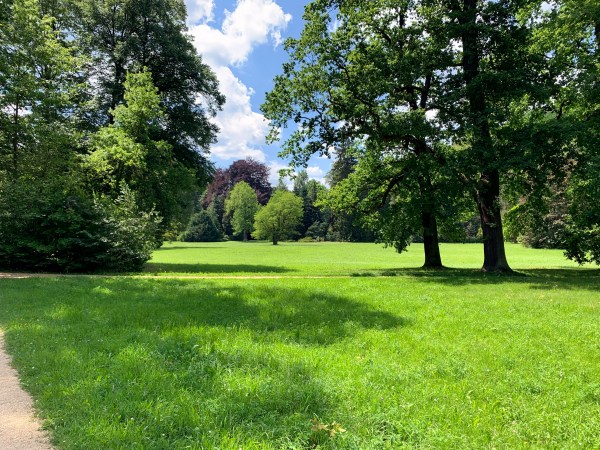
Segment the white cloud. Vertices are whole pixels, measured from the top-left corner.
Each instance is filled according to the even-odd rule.
[[[325,172],[324,171],[321,167],[315,166],[310,166],[306,168],[306,171],[310,178],[311,178],[315,179],[319,181],[325,176]]]
[[[187,22],[191,27],[200,23],[211,22],[214,18],[214,0],[186,0],[185,2],[188,14]]]
[[[269,128],[265,118],[258,113],[251,110],[250,97],[253,93],[252,89],[244,85],[232,72],[228,67],[217,67],[215,71],[220,81],[220,90],[226,96],[227,100],[223,110],[214,120],[221,130],[218,138],[218,142],[212,149],[212,153],[217,157],[224,160],[245,158],[249,156],[264,162],[266,159],[264,154],[259,148],[265,141]]]
[[[214,0],[186,0],[190,13],[190,32],[194,39],[195,46],[205,61],[213,68],[220,82],[220,90],[226,97],[226,104],[215,120],[220,129],[217,144],[212,147],[211,152],[217,159],[228,160],[244,158],[249,156],[265,163],[266,157],[261,148],[269,131],[268,123],[263,115],[252,110],[251,97],[255,92],[235,76],[230,68],[243,64],[256,46],[271,43],[276,47],[281,41],[281,34],[291,19],[274,0],[238,0],[233,12],[225,10],[225,18],[220,29],[212,27],[210,23],[214,16]],[[277,181],[276,170],[272,177]]]
[[[287,164],[280,161],[270,161],[267,163],[270,169],[270,183],[275,186],[279,180],[279,171],[283,169],[289,169],[289,166]],[[286,177],[285,181],[286,185],[290,188],[294,183]]]
[[[215,65],[238,65],[244,63],[255,46],[272,42],[275,47],[281,43],[281,34],[291,19],[291,15],[285,13],[281,7],[272,0],[239,0],[233,12],[225,11],[226,16],[220,29],[213,28],[206,23],[201,23],[190,28],[196,47],[208,63]]]

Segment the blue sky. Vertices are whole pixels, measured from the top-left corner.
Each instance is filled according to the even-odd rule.
[[[280,73],[287,56],[282,44],[286,37],[298,37],[303,27],[302,17],[303,9],[310,0],[185,0],[188,11],[188,27],[197,49],[219,78],[221,91],[228,98],[225,107],[215,120],[221,129],[217,144],[211,148],[212,159],[218,167],[225,167],[235,160],[250,156],[267,164],[271,169],[271,182],[276,183],[279,169],[287,167],[287,162],[278,158],[278,145],[266,146],[265,139],[269,126],[260,112],[260,106],[265,98],[265,93],[271,89],[274,76]],[[313,158],[307,169],[310,177],[321,181],[332,163],[328,159]]]

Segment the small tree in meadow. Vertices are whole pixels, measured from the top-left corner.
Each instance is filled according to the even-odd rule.
[[[297,229],[303,217],[303,208],[302,199],[288,191],[276,190],[267,205],[260,210],[256,215],[254,224],[255,230],[252,234],[256,239],[272,239],[273,245],[277,245],[279,240],[288,238],[297,234]]]
[[[231,223],[234,233],[242,235],[244,241],[249,240],[250,234],[254,228],[253,224],[255,215],[258,211],[260,207],[256,193],[248,183],[241,181],[235,185],[225,203],[226,215],[231,215]]]

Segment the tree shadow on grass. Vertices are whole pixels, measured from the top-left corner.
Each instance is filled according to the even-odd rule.
[[[441,270],[432,270],[420,268],[400,268],[398,269],[387,269],[379,271],[352,274],[355,276],[385,276],[389,277],[400,276],[415,278],[427,283],[437,283],[455,286],[474,284],[526,284],[533,289],[546,289],[550,288],[571,289],[600,290],[600,269],[580,269],[576,268],[562,269],[517,269],[513,274],[505,274],[485,273],[477,269],[461,269],[445,268]]]
[[[240,273],[247,273],[278,274],[282,273],[293,272],[293,269],[277,266],[237,264],[205,264],[201,263],[191,264],[165,263],[154,263],[150,262],[145,265],[144,272],[149,273],[180,273],[203,274],[220,274],[222,275]]]
[[[216,245],[212,246],[198,245],[190,245],[186,246],[175,246],[161,247],[158,249],[154,251],[156,252],[160,252],[174,250],[195,250],[199,249],[206,250],[221,249],[226,247],[224,246],[220,246]]]
[[[405,319],[362,303],[313,288],[294,288],[258,282],[215,283],[207,281],[106,278],[8,280],[4,282],[3,306],[0,310],[0,325],[6,328],[8,346],[25,383],[37,399],[57,442],[68,442],[72,448],[126,448],[138,445],[154,448],[183,448],[186,444],[204,448],[243,448],[248,447],[307,448],[311,439],[310,419],[315,417],[330,422],[336,420],[336,393],[320,378],[319,359],[324,348],[341,342],[366,329],[390,329],[409,325]],[[27,294],[19,293],[24,283],[28,284]]]

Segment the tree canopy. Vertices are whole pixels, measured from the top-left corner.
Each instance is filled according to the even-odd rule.
[[[303,213],[302,204],[302,199],[288,191],[280,190],[276,190],[267,204],[256,213],[254,226],[255,230],[252,234],[256,239],[268,239],[272,240],[273,245],[277,245],[280,240],[286,239],[296,235],[298,226],[300,225]]]
[[[521,120],[525,110],[538,118],[550,102],[554,84],[548,74],[547,55],[552,51],[535,46],[542,12],[541,1],[523,0],[506,2],[470,0],[456,1],[398,1],[314,0],[305,8],[305,26],[300,38],[285,41],[290,57],[262,109],[271,121],[273,142],[280,137],[279,129],[295,121],[295,130],[283,145],[282,155],[290,158],[291,165],[304,165],[313,154],[323,155],[342,147],[356,159],[356,167],[347,180],[332,190],[332,205],[341,209],[358,206],[366,220],[373,224],[381,240],[404,250],[419,226],[425,239],[425,266],[441,266],[437,245],[438,227],[453,229],[463,216],[468,200],[472,199],[481,219],[484,247],[484,271],[510,271],[504,248],[501,202],[502,187],[511,177],[526,181],[549,171],[548,161],[561,157],[561,148],[552,141],[550,129],[536,120]]]
[[[234,186],[225,202],[226,214],[231,215],[231,224],[235,233],[242,235],[244,241],[249,240],[250,235],[254,227],[254,218],[260,207],[256,193],[247,182],[241,181]]]

